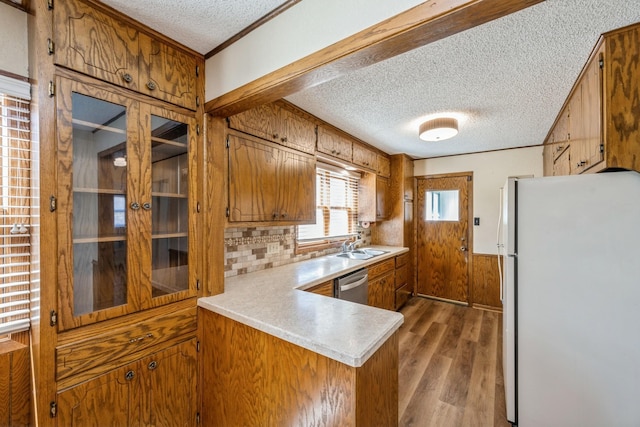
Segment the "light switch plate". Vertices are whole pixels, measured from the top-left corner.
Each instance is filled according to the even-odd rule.
[[[267,243],[267,254],[271,254],[278,253],[279,251],[279,246],[280,246],[278,242],[273,242],[271,243]]]

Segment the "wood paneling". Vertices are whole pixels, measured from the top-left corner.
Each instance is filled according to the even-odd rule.
[[[425,2],[308,56],[217,98],[209,101],[205,107],[206,111],[217,116],[227,117],[258,105],[270,102],[345,74],[362,68],[457,33],[501,17],[538,3],[543,0],[447,0],[440,2]]]
[[[0,343],[0,371],[2,374],[0,377],[0,425],[16,427],[30,425],[31,389],[30,355],[28,346],[14,342],[9,341]]]
[[[207,310],[200,309],[199,326],[203,343],[201,352],[202,404],[201,425],[313,425],[318,426],[397,425],[397,376],[394,372],[397,366],[397,336],[392,336],[361,368],[354,368],[264,333]]]
[[[502,310],[500,290],[500,280],[498,264],[498,255],[478,254],[473,254],[472,293],[471,301],[473,305],[485,306]]]

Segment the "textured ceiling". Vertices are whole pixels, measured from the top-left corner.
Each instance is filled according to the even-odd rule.
[[[205,54],[287,1],[284,0],[158,0],[154,1],[142,0],[102,0],[102,2],[200,53]]]
[[[640,21],[640,0],[548,0],[529,8],[331,81],[288,97],[289,101],[330,123],[392,154],[404,152],[416,158],[421,158],[492,150],[541,144],[601,33]],[[418,125],[425,116],[444,112],[454,112],[462,115],[457,136],[450,140],[428,143],[417,138]]]
[[[476,152],[541,144],[601,33],[640,21],[640,0],[547,0],[529,8],[323,84],[289,96],[288,100],[324,120],[389,153],[406,153],[417,158]],[[199,52],[207,52],[283,3],[283,0],[164,0],[151,3],[144,0],[102,0],[113,7]],[[426,144],[417,138],[418,125],[426,116],[451,111],[460,117],[460,132],[454,139]]]

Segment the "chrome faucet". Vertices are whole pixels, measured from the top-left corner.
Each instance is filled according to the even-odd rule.
[[[348,245],[348,251],[352,251],[356,249],[356,247],[360,245],[361,243],[362,242],[358,239]]]
[[[341,246],[341,250],[343,253],[349,251],[349,246],[350,246],[349,242],[350,242],[349,240],[345,240],[342,244]]]

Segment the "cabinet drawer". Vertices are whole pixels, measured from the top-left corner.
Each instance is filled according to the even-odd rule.
[[[396,289],[401,287],[402,286],[407,283],[408,273],[408,267],[406,264],[401,267],[396,269],[395,276],[395,287]]]
[[[107,365],[114,360],[124,357],[196,330],[196,306],[172,313],[146,319],[132,326],[110,330],[83,340],[56,347],[56,379],[60,380],[96,367]]]
[[[409,259],[409,252],[406,252],[405,254],[399,255],[395,258],[396,260],[395,266],[398,268],[402,266],[407,264]]]
[[[386,273],[395,269],[395,258],[390,258],[390,259],[374,264],[368,268],[369,279],[370,281],[374,278],[382,275]]]
[[[411,288],[409,284],[405,284],[405,285],[395,291],[395,310],[397,310],[405,304],[411,296],[412,292]]]

